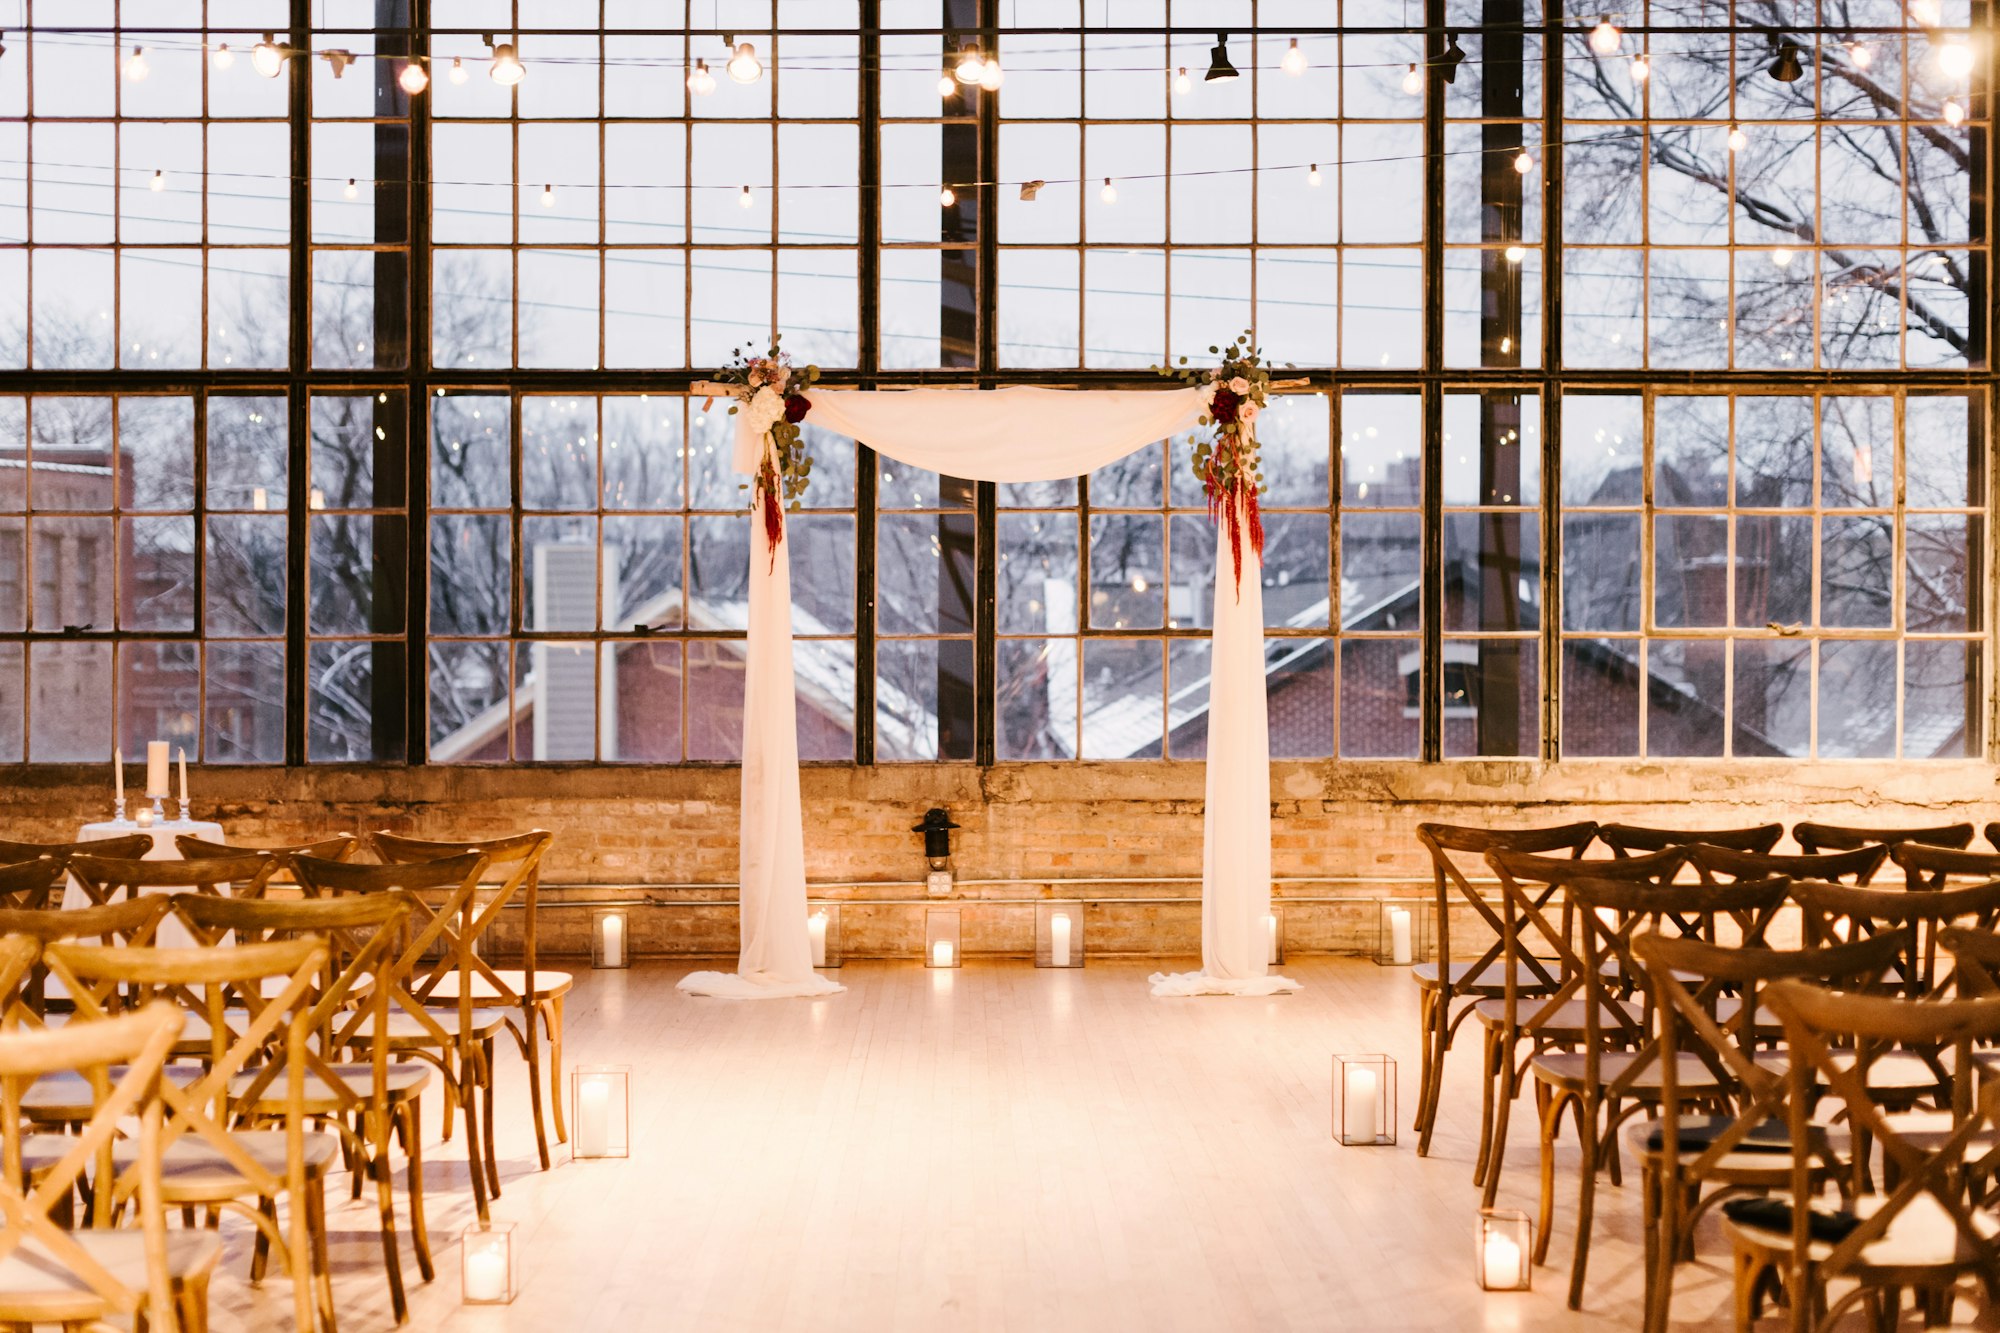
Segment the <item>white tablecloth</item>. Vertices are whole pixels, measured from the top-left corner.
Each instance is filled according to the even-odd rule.
[[[82,826],[77,836],[77,841],[98,841],[144,833],[152,838],[152,846],[143,860],[182,860],[175,842],[176,837],[184,834],[193,835],[207,841],[221,842],[225,834],[218,823],[203,821],[169,821],[142,828],[129,821],[100,821]],[[186,948],[195,946],[194,939],[177,919],[169,918],[161,923],[155,941],[159,947]],[[64,909],[80,909],[92,905],[88,895],[73,876],[67,879],[62,905]]]

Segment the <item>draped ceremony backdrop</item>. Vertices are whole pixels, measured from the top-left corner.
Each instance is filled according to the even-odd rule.
[[[809,390],[812,425],[856,439],[899,463],[969,480],[1018,483],[1076,478],[1194,425],[1206,407],[1210,390],[1081,391],[1018,387],[992,390]],[[741,938],[738,971],[693,973],[679,984],[691,993],[736,998],[824,995],[843,989],[810,967],[793,668],[788,547],[781,541],[774,553],[760,523],[752,522],[750,559],[740,845]],[[1266,994],[1298,988],[1296,982],[1268,974],[1265,918],[1270,912],[1269,742],[1266,721],[1260,559],[1246,548],[1240,590],[1218,543],[1212,647],[1203,870],[1203,960],[1201,973],[1153,976],[1155,995]],[[770,442],[745,413],[737,413],[733,463],[737,472],[754,475]]]

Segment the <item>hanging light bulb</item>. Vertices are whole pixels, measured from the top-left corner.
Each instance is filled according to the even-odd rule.
[[[939,205],[944,208],[951,208],[957,203],[957,196],[948,184],[941,187],[938,197]]]
[[[1401,89],[1407,95],[1415,96],[1422,94],[1424,83],[1423,75],[1415,63],[1410,63],[1401,81]]]
[[[1607,57],[1617,54],[1622,44],[1622,34],[1620,29],[1613,23],[1609,14],[1604,14],[1589,34],[1588,43],[1592,51],[1598,55]]]
[[[1100,197],[1103,203],[1110,205],[1117,203],[1118,193],[1111,180],[1108,176],[1103,182],[1103,186],[1100,192]]]
[[[398,77],[399,84],[406,93],[413,96],[423,93],[428,86],[430,78],[423,64],[413,61],[404,66]]]
[[[1908,11],[1911,17],[1920,27],[1936,27],[1941,19],[1941,7],[1937,0],[1909,0]]]
[[[978,84],[984,71],[984,62],[975,44],[968,42],[962,45],[952,72],[960,84],[969,85]]]
[[[462,65],[462,58],[454,57],[448,77],[454,85],[464,85],[468,80],[469,74]]]
[[[1939,69],[1948,77],[1955,80],[1964,78],[1970,73],[1973,62],[1972,48],[1962,38],[1952,38],[1937,49],[1936,56]]]
[[[151,71],[141,46],[134,46],[123,67],[124,78],[132,82],[140,82],[145,80]]]
[[[1308,184],[1313,187],[1319,187],[1322,183],[1322,175],[1316,163],[1310,166],[1308,176]]]
[[[555,201],[552,185],[546,183],[540,196],[541,205],[545,208],[552,208]]]
[[[937,89],[941,98],[949,98],[956,92],[957,84],[950,72],[947,71],[940,75],[937,85]]]
[[[163,191],[165,187],[165,180],[162,170],[156,169],[149,183],[149,189],[153,192],[158,193]]]
[[[1298,38],[1290,38],[1290,43],[1280,62],[1282,70],[1290,77],[1301,77],[1308,67],[1307,58],[1298,45]]]
[[[1507,246],[1504,252],[1504,256],[1509,263],[1518,264],[1523,261],[1527,253],[1525,247],[1517,243]]]
[[[1221,82],[1232,81],[1240,77],[1238,72],[1229,59],[1226,46],[1228,36],[1226,32],[1218,32],[1218,42],[1211,50],[1211,65],[1204,78],[1204,82]]]
[[[1535,160],[1532,154],[1523,148],[1513,160],[1513,166],[1516,172],[1524,176],[1532,172],[1535,166]]]
[[[358,184],[356,178],[349,178],[343,190],[344,198],[351,201],[358,198]]]
[[[739,207],[748,210],[754,206],[754,197],[750,188],[747,184],[741,188],[738,198]]]
[[[1643,52],[1634,57],[1630,73],[1633,81],[1638,84],[1643,84],[1649,79],[1651,71],[1649,59]]]
[[[1176,95],[1186,95],[1192,91],[1192,83],[1188,74],[1186,67],[1178,67],[1173,83],[1173,89]]]
[[[686,81],[690,91],[697,95],[707,95],[715,90],[716,83],[706,64],[705,59],[698,58]]]
[[[986,59],[978,85],[986,91],[996,91],[1001,87],[1004,80],[1004,72],[996,55]]]
[[[218,45],[211,55],[212,66],[217,70],[226,70],[234,64],[235,54],[225,42]]]
[[[1738,125],[1732,124],[1727,137],[1727,146],[1732,153],[1741,152],[1747,147],[1749,140],[1746,132]]]
[[[282,73],[288,58],[288,51],[276,43],[272,32],[265,32],[262,40],[253,46],[251,56],[253,68],[261,77],[276,78]]]
[[[1846,44],[1845,50],[1851,63],[1858,69],[1865,70],[1871,66],[1873,57],[1871,49],[1865,44],[1857,40]]]
[[[1788,268],[1794,257],[1794,251],[1787,247],[1780,246],[1774,248],[1771,252],[1771,259],[1774,265],[1781,269]]]
[[[504,87],[511,87],[520,83],[525,75],[525,69],[518,57],[515,43],[494,43],[488,34],[484,39],[491,50],[488,76],[496,83]]]
[[[1948,98],[1943,104],[1941,111],[1943,118],[1948,125],[1955,127],[1961,125],[1965,117],[1964,109],[1955,98]]]
[[[740,84],[754,84],[763,74],[763,66],[756,56],[754,45],[747,41],[735,46],[734,51],[726,66],[727,71],[732,80]]]

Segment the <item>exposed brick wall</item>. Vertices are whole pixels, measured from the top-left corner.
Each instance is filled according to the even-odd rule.
[[[930,805],[944,805],[960,825],[954,855],[968,953],[1028,951],[1033,914],[1019,899],[1087,897],[1089,949],[1139,953],[1198,952],[1203,765],[1153,761],[1124,764],[809,767],[803,773],[808,877],[815,895],[848,901],[843,922],[850,952],[916,954],[921,944],[924,860],[912,826]],[[1428,870],[1413,829],[1424,820],[1515,826],[1594,819],[1719,827],[1803,819],[1893,824],[2000,818],[1993,766],[1982,763],[1572,762],[1469,761],[1432,765],[1349,761],[1274,763],[1274,871],[1291,949],[1352,951],[1374,937],[1376,897],[1428,891]],[[735,946],[737,772],[734,768],[434,767],[415,769],[195,770],[196,811],[244,842],[295,840],[341,830],[387,829],[427,837],[480,837],[537,825],[559,833],[545,876],[544,947],[555,953],[584,951],[588,916],[561,903],[640,898],[677,906],[635,910],[632,929],[640,952],[731,952]],[[5,837],[53,838],[109,811],[108,773],[64,766],[9,769]]]

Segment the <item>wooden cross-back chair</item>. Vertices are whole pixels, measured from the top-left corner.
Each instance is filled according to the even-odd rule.
[[[1481,1145],[1473,1179],[1482,1186],[1485,1207],[1495,1204],[1513,1103],[1526,1080],[1526,1065],[1516,1052],[1524,1039],[1530,1043],[1528,1057],[1552,1049],[1574,1049],[1584,1038],[1581,962],[1577,949],[1573,905],[1566,888],[1582,878],[1601,877],[1660,886],[1672,883],[1687,863],[1686,849],[1671,848],[1647,855],[1589,861],[1504,850],[1489,851],[1484,858],[1500,882],[1502,997],[1477,1001],[1473,1007],[1485,1034],[1485,1094],[1482,1104]],[[1559,893],[1562,897],[1558,919],[1551,921],[1550,908]],[[1615,996],[1605,1002],[1622,1007],[1626,1001]]]
[[[161,1002],[115,1018],[53,1030],[0,1032],[0,1214],[0,1323],[23,1328],[42,1323],[98,1328],[117,1315],[157,1329],[206,1329],[208,1283],[221,1252],[220,1239],[208,1230],[167,1230],[162,1189],[162,1072],[183,1018],[173,1006]],[[112,1178],[114,1145],[122,1143],[130,1164],[127,1168],[137,1227],[72,1230],[64,1223],[73,1192],[94,1168],[100,1181]],[[53,1075],[75,1081],[89,1091],[75,1136],[50,1143],[26,1130],[21,1105],[30,1088]],[[24,939],[0,945],[11,967],[37,947]],[[31,1174],[29,1161],[39,1147],[46,1157]],[[136,1135],[125,1136],[124,1125],[136,1120]]]
[[[408,1308],[396,1235],[392,1166],[392,1140],[404,1142],[413,1237],[420,1270],[426,1282],[434,1277],[423,1202],[420,1106],[432,1066],[421,1062],[390,1062],[387,1039],[391,995],[405,984],[403,952],[414,904],[407,894],[390,893],[295,900],[242,900],[183,894],[174,899],[175,912],[205,947],[230,937],[243,944],[305,939],[324,942],[330,952],[325,970],[309,994],[303,1112],[337,1129],[353,1169],[353,1197],[359,1199],[364,1176],[376,1184],[380,1235],[396,1322],[407,1321]],[[273,1060],[237,1073],[229,1093],[239,1120],[252,1125],[283,1118],[288,1104],[283,1060]],[[342,1054],[359,1049],[369,1057],[363,1062],[344,1062]]]
[[[1432,823],[1420,824],[1417,835],[1431,861],[1436,911],[1437,961],[1417,964],[1411,970],[1419,989],[1421,1057],[1420,1087],[1415,1120],[1419,1156],[1427,1155],[1435,1126],[1446,1057],[1459,1027],[1473,1014],[1478,1000],[1503,997],[1505,986],[1500,960],[1504,927],[1499,913],[1469,878],[1458,857],[1475,867],[1488,851],[1503,850],[1543,854],[1565,853],[1579,860],[1596,835],[1597,824],[1588,821],[1553,827],[1501,830]],[[1472,962],[1455,961],[1452,934],[1453,907],[1461,900],[1491,931],[1491,942]],[[1534,993],[1534,985],[1523,985],[1523,993]]]
[[[1886,860],[1889,848],[1881,843],[1836,852],[1799,854],[1754,853],[1708,844],[1698,844],[1690,848],[1691,863],[1703,879],[1718,882],[1778,878],[1868,884]]]
[[[1793,827],[1794,840],[1805,854],[1811,854],[1854,849],[1874,844],[1892,845],[1911,843],[1958,849],[1968,847],[1975,832],[1970,822],[1920,828],[1907,828],[1888,826],[1853,826],[1800,822]]]
[[[187,834],[177,835],[175,844],[182,858],[190,861],[264,854],[278,862],[265,885],[265,894],[274,885],[297,887],[293,867],[294,858],[301,855],[336,861],[348,861],[361,844],[353,834],[342,833],[329,838],[309,842],[273,844],[259,846],[213,842]]]
[[[573,986],[572,973],[538,967],[538,901],[540,868],[555,835],[544,829],[485,841],[422,840],[379,831],[373,839],[377,855],[387,863],[421,863],[477,851],[486,856],[503,881],[494,889],[488,911],[495,912],[517,897],[521,905],[521,968],[495,969],[482,961],[471,981],[474,1000],[483,1005],[518,1006],[518,1018],[508,1023],[527,1068],[529,1094],[541,1168],[546,1169],[552,1164],[542,1105],[545,1084],[557,1142],[566,1142],[561,1077],[564,1036],[564,999]],[[435,1002],[456,1002],[457,977],[444,975],[427,993]],[[538,1028],[546,1030],[548,1042],[546,1079]]]
[[[1904,1289],[1922,1292],[1927,1324],[1940,1321],[1958,1284],[1968,1276],[1979,1279],[1988,1308],[2000,1302],[2000,1224],[1971,1205],[1964,1191],[1968,1149],[2000,1134],[2000,1084],[1990,1083],[1975,1096],[1970,1078],[1955,1082],[1949,1131],[1905,1134],[1880,1105],[1868,1084],[1867,1062],[1874,1054],[1921,1042],[1940,1042],[1954,1053],[1957,1068],[1967,1068],[1974,1048],[2000,1041],[2000,997],[1924,1001],[1836,992],[1790,979],[1771,982],[1766,1000],[1784,1023],[1789,1060],[1787,1101],[1792,1171],[1788,1225],[1729,1219],[1738,1327],[1749,1328],[1769,1273],[1780,1275],[1794,1333],[1833,1326],[1858,1305],[1869,1304],[1875,1327],[1893,1327]],[[1849,1124],[1879,1143],[1895,1186],[1879,1192],[1871,1188],[1867,1153],[1852,1154],[1847,1207],[1830,1219],[1823,1208],[1800,1206],[1814,1196],[1809,1107],[1817,1083],[1843,1104]],[[1834,1278],[1852,1279],[1857,1285],[1834,1303],[1827,1300],[1827,1284]]]
[[[64,873],[64,862],[45,856],[17,863],[0,864],[0,903],[9,909],[42,910],[51,906],[51,898]]]
[[[140,833],[105,840],[44,842],[9,840],[0,839],[0,863],[15,863],[48,857],[66,865],[72,855],[87,854],[117,859],[140,859],[153,848],[151,835]]]
[[[1955,882],[1974,883],[2000,880],[2000,852],[1984,852],[1937,847],[1920,843],[1899,843],[1890,848],[1890,859],[1905,873],[1906,887],[1912,891],[1944,888]]]
[[[79,909],[58,910],[0,909],[0,936],[16,936],[43,944],[69,940],[103,939],[125,946],[144,947],[153,945],[158,926],[171,910],[171,901],[166,895],[145,895],[138,898]],[[49,1007],[46,966],[38,956],[20,987],[9,990],[8,1017],[39,1026]]]
[[[159,1080],[165,1120],[160,1137],[163,1199],[172,1206],[237,1209],[254,1222],[260,1236],[280,1252],[293,1279],[295,1316],[300,1333],[336,1327],[325,1236],[324,1178],[340,1154],[336,1136],[306,1130],[304,1100],[310,994],[330,955],[323,941],[301,940],[211,948],[163,949],[57,943],[42,951],[50,971],[73,995],[77,1009],[65,1032],[149,1002],[175,1002],[202,1021],[208,1047],[199,1078]],[[237,1128],[232,1087],[240,1073],[275,1061],[282,1063],[285,1107],[277,1129]],[[91,1202],[101,1222],[131,1197],[138,1184],[130,1147],[113,1146],[114,1187],[99,1181]],[[28,1156],[27,1169],[40,1171],[61,1148],[53,1146]],[[280,1230],[274,1204],[281,1195],[289,1200],[289,1228]]]
[[[514,1011],[476,1004],[470,980],[475,972],[477,931],[492,919],[492,910],[475,915],[472,904],[489,860],[482,854],[468,853],[443,860],[401,864],[352,864],[301,857],[295,863],[301,885],[312,896],[408,894],[413,908],[406,943],[396,962],[387,1023],[391,1051],[424,1060],[439,1070],[447,1094],[446,1113],[455,1105],[466,1117],[469,1161],[476,1209],[483,1222],[489,1215],[489,1199],[500,1192],[492,1134],[492,1044]],[[444,977],[457,977],[456,998],[449,1008],[426,1001]]]
[[[1703,844],[1762,854],[1769,853],[1783,837],[1785,830],[1783,824],[1771,823],[1757,826],[1728,829],[1684,829],[1617,824],[1601,825],[1596,836],[1617,857],[1661,851],[1671,848]]]
[[[81,853],[71,857],[67,868],[93,904],[98,905],[150,891],[189,892],[254,898],[262,895],[266,882],[279,866],[277,859],[265,853],[196,860],[143,860],[100,857]]]
[[[1642,1166],[1641,1212],[1645,1239],[1645,1330],[1662,1333],[1668,1328],[1675,1268],[1691,1257],[1695,1227],[1714,1206],[1736,1196],[1784,1191],[1791,1183],[1784,1057],[1759,1049],[1763,1032],[1761,989],[1779,978],[1802,979],[1855,991],[1880,990],[1906,945],[1897,934],[1888,934],[1827,948],[1788,950],[1722,945],[1661,934],[1639,935],[1631,941],[1659,1015],[1661,1085],[1658,1120],[1628,1125],[1625,1143]],[[1826,1129],[1814,1124],[1809,1149],[1818,1160],[1813,1183],[1844,1184],[1844,1166]],[[1695,1052],[1721,1085],[1687,1097],[1677,1077],[1682,1051]]]
[[[1768,924],[1786,900],[1788,882],[1781,878],[1728,884],[1652,884],[1596,878],[1570,884],[1582,945],[1579,970],[1585,1032],[1580,1051],[1540,1053],[1529,1064],[1544,1112],[1541,1129],[1541,1225],[1536,1240],[1536,1262],[1545,1260],[1553,1221],[1555,1148],[1562,1116],[1568,1109],[1580,1138],[1580,1196],[1568,1304],[1580,1310],[1589,1254],[1598,1170],[1608,1161],[1615,1164],[1620,1125],[1636,1113],[1659,1104],[1665,1075],[1650,1007],[1612,1004],[1626,984],[1644,977],[1631,943],[1640,932],[1713,941],[1719,918],[1728,918],[1744,946],[1761,947]],[[1674,1077],[1694,1095],[1721,1096],[1727,1072],[1687,1052],[1678,1052]]]

